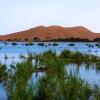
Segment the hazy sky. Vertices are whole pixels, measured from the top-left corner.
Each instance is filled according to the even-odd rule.
[[[0,0],[0,34],[5,34],[14,32],[19,31],[33,27],[41,25],[47,25],[45,26],[52,25],[59,25],[68,27],[73,26],[83,26],[87,27],[93,31],[98,32],[100,32],[100,0]]]

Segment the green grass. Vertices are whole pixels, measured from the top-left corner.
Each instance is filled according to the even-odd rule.
[[[84,54],[80,53],[79,51],[75,52],[74,52],[67,50],[62,51],[60,55],[57,56],[57,54],[51,50],[49,50],[39,55],[33,55],[33,54],[29,52],[27,57],[20,55],[20,58],[23,59],[22,62],[10,65],[10,70],[8,70],[6,65],[0,64],[0,83],[3,84],[4,88],[8,98],[8,100],[90,100],[90,98],[93,98],[93,100],[100,100],[100,87],[96,85],[92,86],[90,85],[79,77],[76,72],[72,72],[68,73],[65,69],[66,65],[72,63],[78,64],[81,63],[82,65],[83,61],[86,65],[95,63],[96,66],[99,70],[100,66],[100,62],[99,64],[100,58],[92,55]],[[36,84],[33,80],[31,80],[33,72],[38,74],[39,70],[42,73],[46,74],[37,80]],[[35,64],[32,63],[33,59],[35,62]]]

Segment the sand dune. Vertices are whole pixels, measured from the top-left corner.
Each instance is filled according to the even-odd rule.
[[[100,34],[99,33],[95,33],[91,31],[86,28],[81,26],[73,27],[69,27],[53,26],[46,27],[44,26],[37,26],[39,27],[32,28],[24,31],[13,33],[6,35],[1,35],[0,38],[1,41],[5,41],[9,40],[16,41],[24,41],[26,40],[31,41],[39,39],[41,41],[45,40],[58,39],[60,38],[61,39],[67,38],[68,39],[73,37],[74,38],[86,39],[93,40],[96,38],[100,38]]]

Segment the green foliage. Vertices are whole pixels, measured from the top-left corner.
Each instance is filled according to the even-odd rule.
[[[25,46],[31,46],[35,45],[31,42],[27,42],[29,43],[25,43]]]
[[[75,44],[74,43],[70,43],[69,46],[75,46]]]
[[[14,45],[14,46],[18,44],[14,42],[11,44]]]
[[[98,43],[99,44],[95,44],[95,46],[100,47],[100,44]]]
[[[44,43],[40,42],[42,43],[38,43],[38,46],[44,46]]]
[[[78,61],[81,63],[86,63],[87,65],[91,63],[92,61],[96,63],[97,63],[96,66],[99,65],[100,58],[92,55],[84,54],[80,53],[79,51],[75,52],[74,52],[67,50],[62,51],[60,55],[58,57],[56,53],[51,50],[50,50],[38,55],[33,55],[32,53],[28,52],[28,56],[26,59],[26,57],[22,55],[19,57],[23,59],[23,61],[19,63],[13,64],[10,67],[12,68],[9,70],[7,70],[7,66],[5,65],[0,64],[0,83],[6,83],[4,84],[3,84],[7,95],[8,96],[8,100],[90,100],[91,96],[93,99],[94,100],[100,100],[100,88],[97,86],[96,85],[91,87],[88,83],[84,81],[76,74],[78,73],[74,72],[68,73],[65,67],[67,63],[65,62],[74,63],[72,62],[76,63]],[[34,73],[38,74],[38,71],[45,74],[45,75],[38,79],[35,83],[32,79],[32,74]],[[35,64],[32,63],[33,59],[35,62]]]
[[[4,65],[0,64],[0,83],[6,80],[7,80],[8,76],[7,75],[7,70],[6,65]]]
[[[65,83],[66,91],[65,89],[66,93],[65,96],[65,100],[78,100],[76,99],[83,100],[89,100],[89,98],[91,94],[91,90],[88,84],[87,84],[82,80],[79,78],[78,77],[78,76],[73,75],[69,75],[69,76],[66,81],[68,82]]]
[[[28,61],[23,62],[19,63],[18,62],[15,66],[14,64],[13,67],[10,71],[10,73],[8,73],[9,77],[9,80],[7,80],[6,89],[8,96],[9,100],[21,100],[25,99],[28,100],[28,98],[33,98],[33,93],[34,95],[33,91],[32,87],[33,88],[31,85],[33,84],[28,84],[28,80],[30,79],[33,72],[32,70],[33,70],[32,62],[28,60]],[[27,97],[30,96],[32,97]]]
[[[72,56],[72,52],[69,50],[63,50],[60,55],[59,57],[64,58],[71,58]]]
[[[53,43],[52,46],[58,46],[58,43]]]

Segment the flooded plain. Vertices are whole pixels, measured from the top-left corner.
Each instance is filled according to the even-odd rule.
[[[23,55],[27,57],[28,56],[28,52],[32,53],[33,54],[40,54],[46,51],[51,50],[55,52],[58,56],[63,50],[67,49],[73,51],[73,52],[78,51],[79,51],[84,54],[96,55],[96,56],[100,57],[100,43],[81,42],[51,42],[30,42],[32,43],[26,42],[1,42],[0,45],[0,61],[2,64],[6,64],[8,67],[9,69],[9,66],[13,63],[21,62],[20,55]],[[66,71],[71,72],[76,72],[78,76],[79,76],[84,80],[88,82],[88,83],[92,85],[96,84],[100,86],[100,65],[97,69],[95,64],[92,64],[88,65],[88,66],[83,63],[79,64],[79,65],[72,63],[66,65]],[[6,100],[6,98],[4,90],[2,86],[2,84],[0,84],[0,98],[4,98],[1,100]],[[35,78],[35,74],[31,75],[33,76],[32,79],[35,80],[36,80]],[[39,73],[39,77],[43,76],[41,75],[43,74]]]

